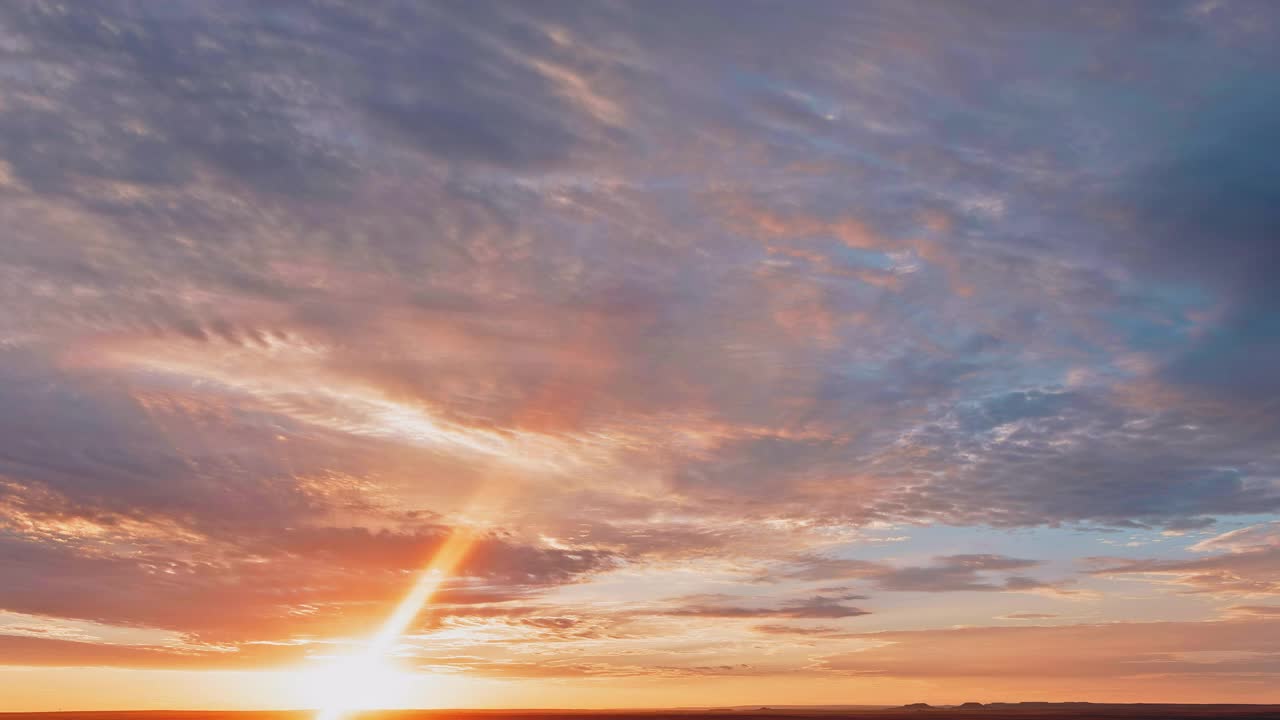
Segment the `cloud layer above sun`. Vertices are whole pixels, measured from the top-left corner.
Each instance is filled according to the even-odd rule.
[[[200,671],[291,667],[339,654],[377,627],[455,527],[478,533],[475,547],[393,652],[404,668],[444,676],[627,688],[672,681],[680,704],[724,702],[699,690],[789,679],[825,698],[961,697],[969,687],[1080,699],[1274,700],[1280,661],[1280,211],[1280,11],[1269,2],[736,2],[12,3],[0,8],[0,654],[7,666]],[[564,685],[556,705],[601,704]]]

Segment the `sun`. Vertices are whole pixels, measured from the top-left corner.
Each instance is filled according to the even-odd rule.
[[[394,645],[418,616],[435,593],[470,550],[475,540],[474,534],[464,528],[455,528],[435,553],[430,562],[418,575],[416,582],[375,634],[359,645],[362,651],[334,661],[319,668],[301,673],[299,679],[305,686],[302,690],[305,701],[319,710],[315,720],[341,720],[350,711],[407,707],[411,688],[421,689],[421,678],[396,668],[389,660]]]
[[[297,673],[298,694],[305,704],[318,710],[317,720],[338,720],[351,711],[407,707],[410,702],[415,688],[420,690],[424,679],[402,669],[384,658],[359,655],[353,657],[336,659],[319,666],[305,669]]]

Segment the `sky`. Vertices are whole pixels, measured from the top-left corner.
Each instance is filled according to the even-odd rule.
[[[1264,0],[1097,2],[948,0],[532,2],[124,2],[0,4],[0,710],[325,707],[345,703],[422,707],[629,707],[1030,700],[1280,702],[1280,5]],[[353,678],[343,664],[377,646],[379,656]]]

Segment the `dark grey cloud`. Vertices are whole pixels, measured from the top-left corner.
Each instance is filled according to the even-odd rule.
[[[263,24],[224,9],[185,4],[157,7],[144,3],[116,2],[74,11],[54,3],[29,2],[12,5],[6,11],[10,27],[24,35],[24,47],[8,53],[20,76],[34,84],[40,96],[6,117],[4,155],[21,178],[35,189],[79,195],[78,181],[89,178],[154,186],[191,183],[202,169],[216,169],[261,191],[289,193],[327,190],[352,169],[353,158],[344,158],[341,146],[306,131],[304,116],[321,106],[324,91],[312,83],[289,82],[288,73],[298,69],[298,40],[282,12]]]
[[[389,132],[447,162],[484,162],[521,171],[562,165],[595,134],[596,121],[568,105],[538,61],[564,64],[566,53],[547,32],[546,20],[517,5],[488,3],[388,4],[367,7],[337,3],[281,3],[269,9],[184,2],[162,5],[121,0],[72,11],[55,3],[25,2],[7,7],[8,26],[24,40],[8,52],[15,80],[32,84],[3,122],[4,156],[21,179],[35,189],[84,195],[77,186],[84,177],[159,186],[193,184],[202,170],[215,170],[259,192],[329,196],[350,190],[356,175],[373,166],[384,166]]]
[[[881,590],[911,592],[1011,591],[1060,590],[1060,585],[1013,573],[1041,565],[1038,561],[993,554],[959,554],[934,557],[928,565],[894,565],[889,563],[825,557],[807,558],[769,575],[770,579],[783,579],[808,581],[862,580]]]
[[[725,603],[730,598],[696,597],[682,599],[680,607],[665,613],[675,616],[733,618],[763,618],[768,617],[798,619],[835,619],[865,615],[870,612],[842,603],[846,600],[865,599],[860,596],[829,597],[822,594],[807,598],[788,601],[772,607],[755,607]]]
[[[299,488],[291,475],[340,462],[338,448],[317,446],[309,462],[281,444],[277,437],[294,429],[277,417],[247,409],[232,411],[233,423],[226,423],[223,408],[215,403],[148,408],[143,393],[156,388],[130,387],[97,374],[58,371],[45,366],[41,356],[15,350],[4,353],[0,369],[0,475],[28,489],[44,488],[62,504],[43,509],[72,517],[75,513],[144,517],[165,516],[215,524],[238,524],[304,517],[315,509],[315,501]],[[189,388],[168,388],[180,397]]]
[[[1021,570],[1036,566],[1036,561],[993,555],[954,555],[936,558],[933,564],[925,566],[896,568],[875,579],[877,586],[884,590],[926,592],[1021,590],[1044,587],[1044,583],[1022,576],[1010,575],[1000,584],[982,581],[982,573]]]

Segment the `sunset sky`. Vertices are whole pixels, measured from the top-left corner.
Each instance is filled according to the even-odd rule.
[[[1012,0],[510,2],[256,1],[14,2],[0,3],[0,710],[348,707],[627,707],[1048,700],[1280,702],[1280,2],[1231,0],[1088,2]]]

